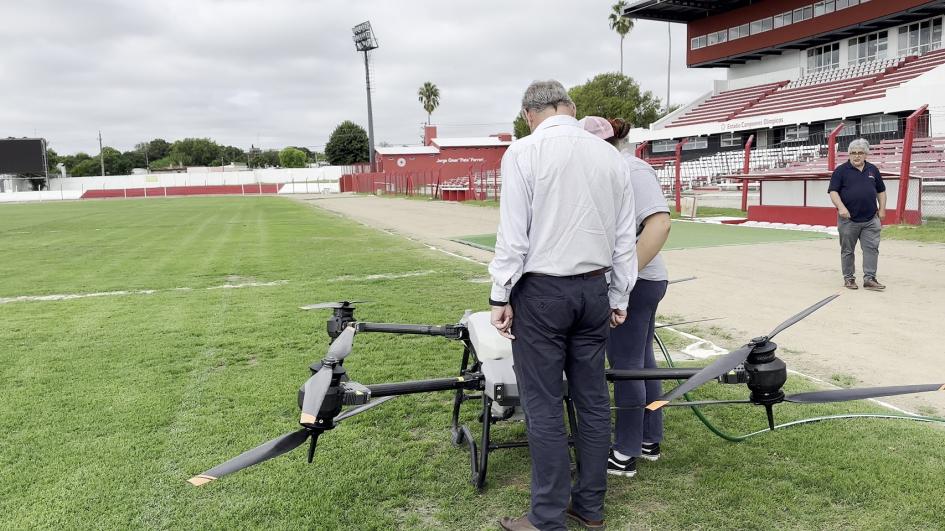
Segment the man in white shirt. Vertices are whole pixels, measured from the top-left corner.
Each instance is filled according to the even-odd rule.
[[[626,165],[612,145],[583,130],[575,118],[576,108],[564,88],[558,81],[536,81],[526,89],[521,111],[533,134],[513,143],[503,157],[501,167],[503,183],[495,257],[488,268],[494,282],[490,297],[493,325],[512,342],[515,375],[526,416],[532,467],[531,510],[521,518],[504,518],[500,523],[504,529],[565,529],[566,516],[588,527],[603,526],[603,506],[610,435],[610,398],[604,370],[604,348],[610,327],[624,322],[629,294],[636,280],[635,223],[632,189]],[[581,423],[576,442],[580,466],[575,484],[570,486],[570,460],[562,410],[564,387],[561,373],[567,374],[568,390]]]

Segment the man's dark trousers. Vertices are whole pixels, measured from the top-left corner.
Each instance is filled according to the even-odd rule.
[[[861,248],[864,281],[871,278],[875,280],[877,270],[879,249],[882,227],[881,221],[877,215],[869,220],[864,222],[856,222],[849,219],[838,217],[838,229],[841,251],[841,268],[844,279],[851,280],[855,278],[855,248],[858,240]]]
[[[607,460],[610,443],[610,400],[604,365],[606,340],[609,334],[610,307],[607,284],[604,275],[594,276],[553,277],[526,274],[516,285],[511,294],[513,315],[512,332],[516,339],[512,341],[514,366],[519,392],[525,411],[532,467],[530,522],[540,529],[565,529],[565,510],[569,503],[580,516],[593,520],[603,519]],[[574,487],[570,486],[570,458],[563,414],[563,371],[567,376],[569,393],[576,407],[579,427],[576,442],[580,468]]]

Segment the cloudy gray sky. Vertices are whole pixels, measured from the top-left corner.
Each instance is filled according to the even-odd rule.
[[[611,0],[534,0],[510,2],[271,0],[32,0],[0,3],[4,39],[0,51],[0,137],[44,136],[59,153],[98,152],[97,135],[100,128],[106,144],[124,150],[150,138],[209,137],[223,144],[275,148],[297,145],[320,149],[335,126],[347,118],[367,127],[363,58],[354,49],[350,28],[370,19],[381,46],[372,56],[375,133],[377,142],[416,143],[426,116],[415,95],[423,81],[432,81],[440,88],[441,104],[432,116],[441,136],[472,136],[510,130],[522,91],[532,79],[556,78],[570,88],[600,73],[619,69],[618,36],[607,27]],[[665,24],[640,20],[625,42],[625,72],[661,98],[665,98],[667,29]],[[724,77],[724,72],[684,68],[685,27],[673,26],[672,103],[683,103],[711,89],[711,80]]]

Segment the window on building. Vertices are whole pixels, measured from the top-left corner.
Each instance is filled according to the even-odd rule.
[[[813,16],[815,17],[820,16],[831,13],[835,10],[835,0],[823,0],[825,1],[820,1],[814,4],[813,9]]]
[[[807,20],[813,17],[813,8],[812,4],[807,6],[803,7],[793,10],[793,22],[796,23],[802,21]]]
[[[661,153],[670,152],[674,151],[677,141],[675,140],[659,140],[651,143],[651,153]]]
[[[898,117],[894,115],[880,114],[863,117],[861,121],[860,128],[862,134],[871,134],[889,132],[898,132]]]
[[[809,129],[807,125],[799,125],[795,126],[790,126],[785,129],[785,141],[789,142],[798,141],[807,141],[809,137]]]
[[[898,43],[899,55],[916,55],[940,48],[942,41],[942,18],[936,18],[934,19],[915,23],[900,27],[898,31]]]
[[[707,38],[704,34],[703,36],[696,37],[691,40],[691,49],[700,49],[705,47],[707,42]]]
[[[848,64],[852,65],[886,58],[888,45],[888,31],[884,31],[876,33],[862,36],[848,40]]]
[[[837,68],[839,67],[839,43],[833,43],[824,46],[813,48],[807,50],[807,69],[808,73],[814,73]]]
[[[707,36],[707,45],[709,46],[721,43],[727,42],[728,38],[728,30],[722,30],[717,32],[711,33]]]
[[[739,26],[728,29],[728,40],[733,40],[749,36],[749,24],[744,24]]]
[[[836,10],[844,9],[848,7],[852,7],[857,5],[862,2],[859,0],[836,0]]]
[[[839,137],[852,136],[856,135],[856,123],[852,121],[847,120],[842,122],[845,125],[838,135]],[[828,135],[841,123],[841,120],[833,120],[825,122],[825,135]]]
[[[742,139],[742,135],[739,133],[729,132],[731,133],[723,133],[721,137],[721,147],[732,147],[739,146],[739,147],[743,145]]]
[[[792,12],[788,11],[789,12],[782,13],[773,17],[773,24],[774,28],[777,28],[789,25],[793,23]]]
[[[750,27],[750,32],[752,35],[761,33],[769,31],[773,28],[773,17],[768,17],[763,19],[762,19],[751,22]]]
[[[708,137],[688,137],[686,142],[683,146],[683,150],[706,149],[708,146]]]

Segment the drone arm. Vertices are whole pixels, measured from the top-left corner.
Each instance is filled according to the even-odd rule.
[[[401,395],[462,389],[480,389],[485,377],[480,373],[471,373],[464,376],[448,378],[391,383],[367,385],[372,398]]]
[[[606,370],[606,374],[607,380],[611,382],[633,380],[658,380],[681,379],[687,379],[697,373],[700,369],[696,368],[653,368],[651,369],[634,369],[628,370],[610,369]]]
[[[452,339],[463,339],[466,328],[461,325],[429,325],[407,324],[381,323],[357,322],[355,325],[358,333],[365,332],[370,332],[440,336]]]

